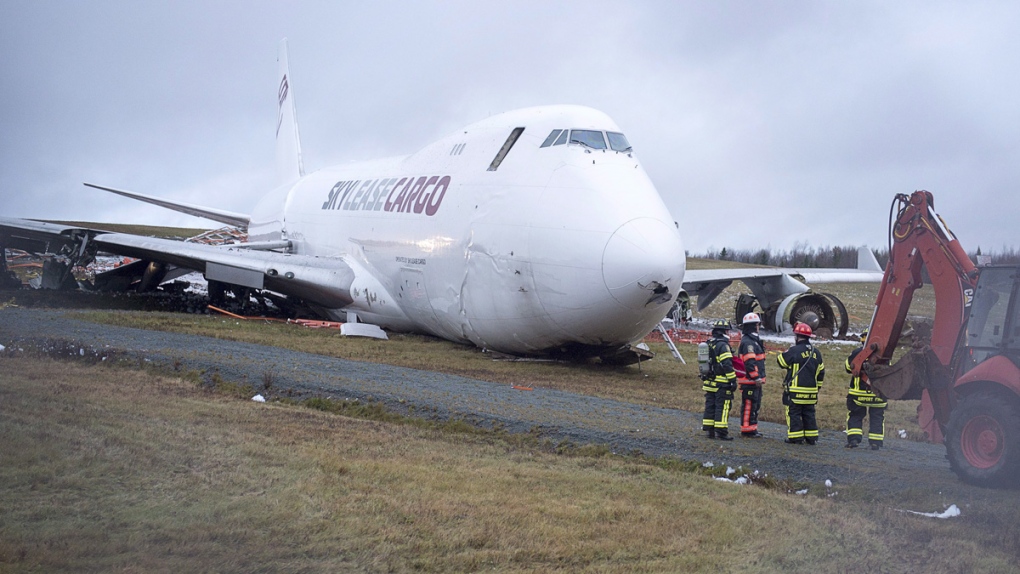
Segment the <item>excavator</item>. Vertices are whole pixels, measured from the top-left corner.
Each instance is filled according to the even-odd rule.
[[[1017,487],[1020,483],[1020,367],[1020,266],[975,266],[941,217],[935,212],[932,193],[918,190],[911,195],[897,194],[889,211],[889,260],[881,283],[871,324],[863,348],[851,366],[855,375],[863,376],[877,393],[888,399],[919,399],[918,421],[930,440],[944,443],[951,468],[964,482],[987,487]],[[934,322],[914,324],[909,350],[897,350],[914,292],[923,284],[922,265],[926,271],[935,296]]]

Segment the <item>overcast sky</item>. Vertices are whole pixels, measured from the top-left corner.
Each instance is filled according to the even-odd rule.
[[[515,108],[548,104],[582,104],[605,111],[621,126],[682,230],[687,250],[840,245],[885,246],[889,207],[894,195],[925,188],[935,193],[936,207],[968,250],[1020,247],[1020,3],[907,1],[665,2],[246,2],[1,0],[0,5],[0,150],[0,216],[211,227],[207,222],[81,186],[86,181],[247,213],[272,183],[276,113],[276,57],[278,40],[287,37],[306,171],[359,159],[406,154],[463,125]]]

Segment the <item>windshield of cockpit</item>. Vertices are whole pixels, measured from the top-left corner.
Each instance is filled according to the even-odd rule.
[[[547,147],[568,144],[577,144],[591,149],[600,150],[608,149],[619,152],[631,152],[632,148],[624,134],[617,132],[605,132],[597,130],[562,129],[554,129],[540,147]]]

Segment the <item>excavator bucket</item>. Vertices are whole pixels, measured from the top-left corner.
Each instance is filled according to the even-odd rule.
[[[941,364],[930,347],[926,346],[914,348],[893,365],[870,365],[866,373],[871,386],[883,397],[894,400],[920,400],[922,390],[941,391],[947,388],[951,383],[951,372]]]
[[[902,399],[920,399],[928,369],[927,358],[923,352],[912,351],[903,357],[893,365],[869,365],[871,368],[866,368],[868,380],[874,390],[887,399],[897,400]]]

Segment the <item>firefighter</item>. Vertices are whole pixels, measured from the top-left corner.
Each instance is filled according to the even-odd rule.
[[[783,399],[788,427],[787,443],[815,445],[819,435],[815,412],[818,392],[824,379],[824,364],[820,352],[811,345],[812,328],[804,323],[797,323],[794,329],[795,344],[778,357],[778,364],[787,371],[785,378]]]
[[[847,441],[846,448],[856,448],[862,442],[863,434],[863,420],[866,415],[869,420],[869,428],[868,437],[871,450],[878,450],[882,448],[884,439],[884,415],[887,402],[873,392],[869,383],[865,377],[852,375],[852,364],[857,355],[861,352],[868,333],[866,328],[861,334],[861,346],[854,350],[847,359],[845,365],[846,371],[851,374],[847,399]]]
[[[758,314],[752,312],[745,315],[742,321],[742,336],[738,349],[739,356],[743,363],[743,377],[737,368],[738,382],[742,397],[742,403],[740,415],[741,427],[741,436],[751,438],[759,438],[763,436],[758,430],[758,414],[761,406],[762,388],[765,381],[765,351],[758,333],[759,325],[761,320]]]
[[[718,320],[713,324],[712,335],[708,342],[710,373],[703,377],[703,390],[705,394],[705,409],[703,419],[703,430],[707,431],[708,438],[716,438],[726,441],[734,440],[728,434],[728,417],[733,395],[736,388],[736,376],[733,365],[733,357],[727,333],[730,328],[727,320]]]

